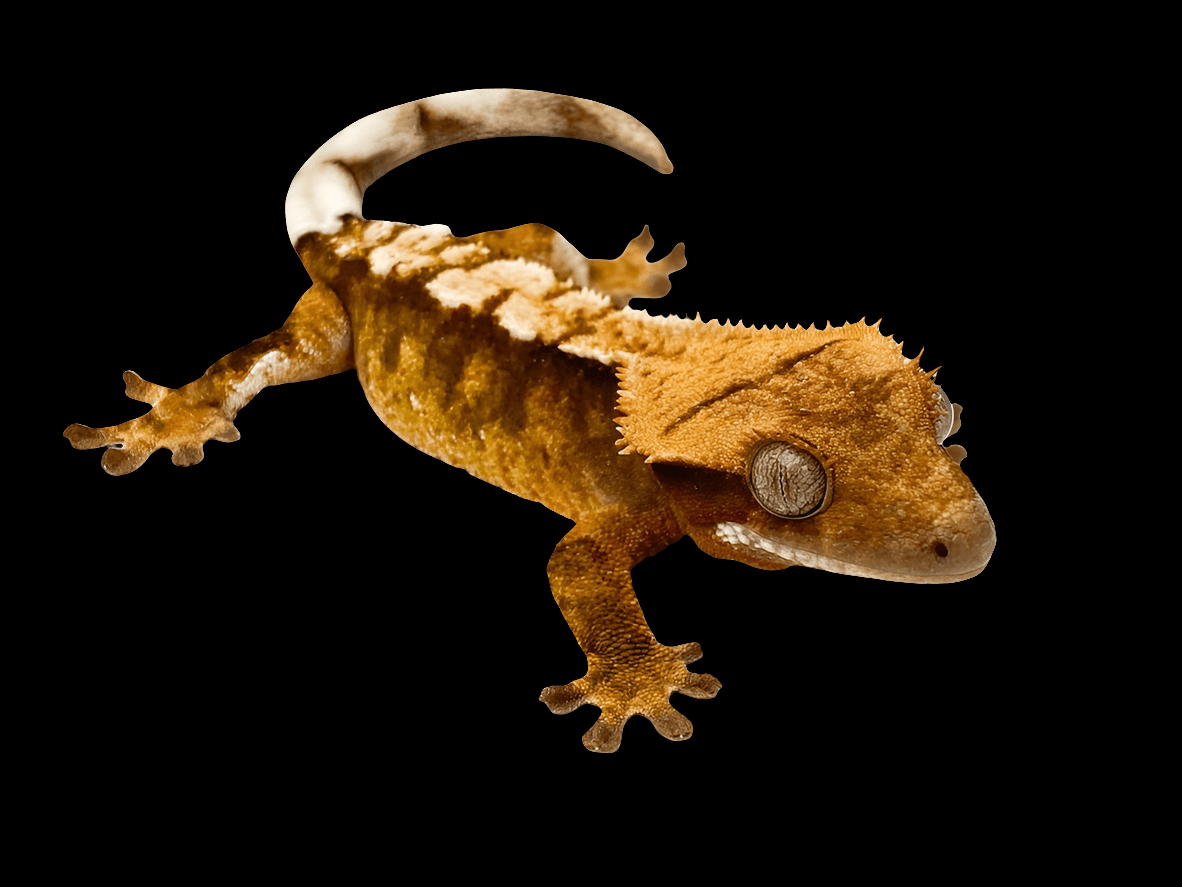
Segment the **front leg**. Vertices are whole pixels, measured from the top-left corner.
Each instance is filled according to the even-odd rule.
[[[203,444],[210,440],[233,442],[241,436],[232,422],[238,411],[266,386],[315,379],[353,368],[351,324],[336,295],[325,284],[316,284],[305,293],[282,327],[219,360],[198,379],[176,390],[147,382],[131,371],[123,373],[128,397],[153,405],[144,416],[116,425],[97,429],[74,423],[63,432],[75,449],[107,448],[101,465],[108,474],[121,475],[135,471],[156,449],[171,449],[174,465],[189,466],[203,459]]]
[[[583,738],[584,746],[595,752],[613,752],[620,746],[624,722],[637,713],[649,719],[661,735],[673,740],[687,739],[693,733],[690,721],[669,705],[671,691],[699,698],[712,698],[722,686],[714,676],[689,672],[686,665],[703,656],[699,643],[688,643],[670,647],[659,644],[648,625],[633,590],[629,571],[643,558],[662,549],[683,534],[668,508],[638,513],[625,512],[577,524],[557,546],[548,566],[552,593],[589,662],[585,676],[568,684],[544,688],[540,698],[555,714],[565,714],[587,703],[601,708],[601,716]]]

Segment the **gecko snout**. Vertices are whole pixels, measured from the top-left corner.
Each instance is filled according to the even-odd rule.
[[[996,544],[996,533],[994,525],[985,504],[979,495],[975,495],[966,508],[938,533],[931,545],[930,552],[935,555],[934,562],[926,551],[923,555],[914,581],[937,583],[962,581],[980,573],[988,563]]]

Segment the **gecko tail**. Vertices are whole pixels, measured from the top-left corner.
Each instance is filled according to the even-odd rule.
[[[321,146],[299,169],[288,191],[285,208],[289,237],[293,247],[304,233],[335,234],[341,227],[341,216],[350,214],[362,219],[362,201],[366,188],[390,170],[424,153],[448,145],[487,138],[521,136],[547,136],[580,139],[611,146],[666,174],[674,169],[657,137],[634,117],[607,105],[576,97],[520,89],[474,89],[429,97],[389,108],[356,121]]]

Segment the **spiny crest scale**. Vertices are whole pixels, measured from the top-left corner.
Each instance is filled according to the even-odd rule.
[[[621,446],[630,447],[650,460],[676,454],[663,451],[670,430],[679,423],[678,416],[691,415],[699,404],[712,402],[720,392],[739,379],[756,378],[773,371],[790,353],[810,351],[823,344],[845,340],[860,341],[897,356],[903,366],[914,368],[925,387],[932,385],[931,378],[918,367],[918,357],[909,360],[902,353],[903,344],[881,332],[882,318],[869,325],[865,318],[835,326],[828,320],[822,329],[814,323],[807,326],[753,326],[716,320],[698,323],[693,334],[664,342],[664,346],[629,355],[617,368],[618,387],[617,408],[620,414]]]

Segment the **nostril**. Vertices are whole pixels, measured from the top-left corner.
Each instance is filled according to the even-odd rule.
[[[941,542],[937,542],[934,547],[935,554],[939,557],[943,558],[948,556],[948,548]]]

